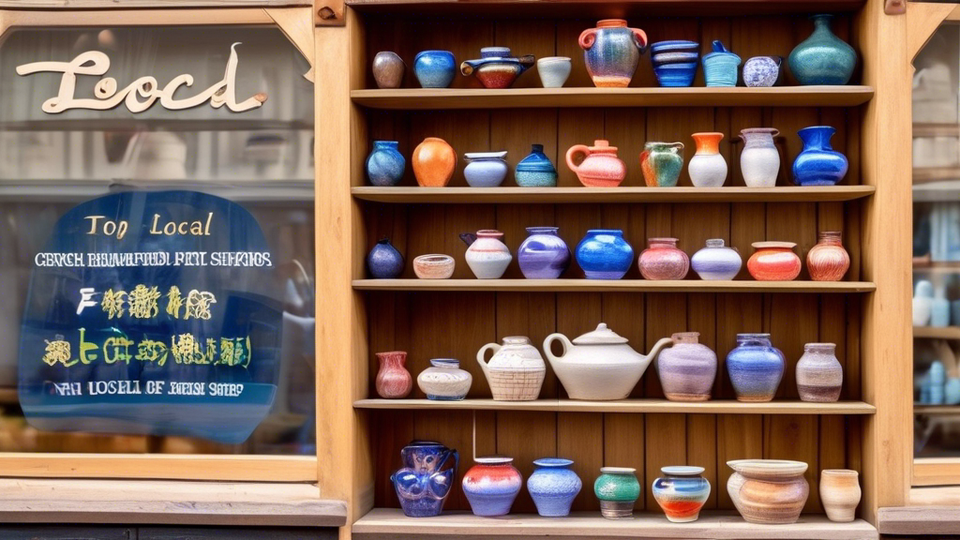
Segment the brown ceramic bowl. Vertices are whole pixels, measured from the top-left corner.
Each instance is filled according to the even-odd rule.
[[[447,255],[441,254],[429,254],[416,257],[413,262],[413,269],[418,278],[423,279],[449,279],[453,274],[455,266],[455,262],[453,258]]]

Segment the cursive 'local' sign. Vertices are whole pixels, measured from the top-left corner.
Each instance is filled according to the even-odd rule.
[[[24,76],[40,72],[56,72],[62,74],[58,95],[43,102],[42,110],[47,113],[54,114],[73,109],[110,110],[123,103],[133,114],[148,110],[158,99],[162,107],[171,110],[179,110],[193,108],[209,101],[212,108],[219,108],[225,105],[233,112],[241,112],[260,107],[267,99],[266,93],[259,93],[241,102],[236,101],[236,74],[238,59],[236,48],[241,43],[233,43],[223,79],[196,95],[178,100],[175,95],[181,86],[193,86],[194,76],[187,74],[182,74],[174,78],[161,89],[156,78],[151,76],[140,77],[124,88],[118,90],[117,79],[107,76],[96,83],[94,90],[94,98],[76,98],[75,92],[78,75],[102,76],[110,69],[110,58],[100,51],[90,51],[82,53],[69,62],[37,62],[17,66],[18,75]]]

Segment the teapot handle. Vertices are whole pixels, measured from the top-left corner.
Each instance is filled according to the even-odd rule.
[[[585,29],[580,35],[579,38],[579,44],[583,50],[589,50],[594,44],[596,40],[596,36],[597,30],[596,28]]]
[[[641,53],[645,52],[648,43],[648,39],[646,33],[642,29],[636,28],[629,28],[633,33],[638,47]]]
[[[477,354],[477,360],[481,368],[485,375],[487,375],[487,362],[485,359],[485,354],[488,349],[493,351],[494,356],[500,351],[501,345],[494,343],[488,343],[479,350]]]
[[[555,333],[548,336],[543,343],[543,350],[552,366],[568,353],[569,349],[573,347],[573,345],[565,335],[559,333]],[[554,355],[551,348],[552,343],[557,340],[561,343],[563,350],[562,354],[559,357]]]
[[[590,149],[586,145],[578,144],[569,148],[566,154],[566,162],[569,168],[575,173],[577,173],[579,166],[575,164],[574,159],[577,154],[584,154],[585,158],[590,155]]]

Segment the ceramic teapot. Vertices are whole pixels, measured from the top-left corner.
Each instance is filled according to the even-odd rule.
[[[625,399],[636,385],[649,365],[657,356],[663,347],[672,343],[670,338],[660,339],[648,355],[639,354],[627,344],[628,340],[607,328],[606,324],[600,323],[596,330],[577,337],[571,342],[565,335],[557,333],[549,335],[544,341],[543,348],[552,367],[571,399],[590,400],[614,400]],[[563,347],[563,354],[558,357],[553,354],[551,346],[554,341],[560,341]]]

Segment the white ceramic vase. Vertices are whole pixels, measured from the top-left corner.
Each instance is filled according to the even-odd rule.
[[[774,187],[780,170],[780,154],[774,143],[773,137],[780,133],[777,129],[770,128],[750,128],[741,131],[741,137],[744,142],[744,147],[741,153],[741,170],[746,186],[759,188]]]
[[[498,230],[478,230],[476,234],[466,233],[460,235],[461,239],[469,246],[465,254],[467,264],[478,279],[497,279],[502,277],[513,258],[508,247],[501,240],[504,234]]]
[[[852,522],[855,518],[855,511],[861,499],[862,494],[858,479],[858,472],[853,470],[837,469],[826,469],[821,472],[819,488],[820,498],[828,518],[835,522]]]
[[[426,394],[428,399],[443,401],[463,400],[468,393],[472,384],[473,376],[468,372],[459,368],[459,361],[452,359],[431,359],[431,366],[420,373],[417,379],[418,387]]]

